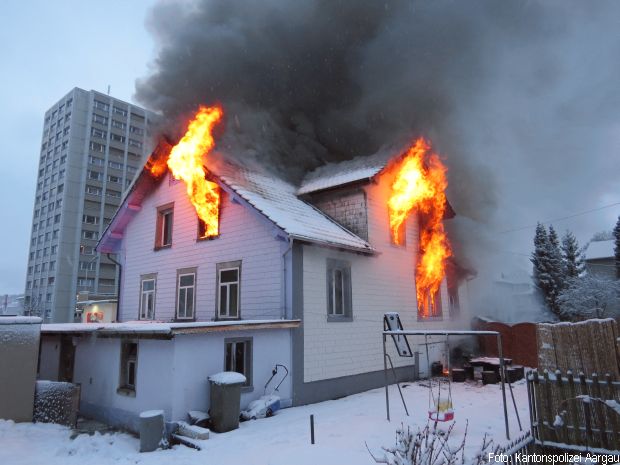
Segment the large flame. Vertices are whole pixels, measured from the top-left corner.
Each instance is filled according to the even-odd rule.
[[[205,179],[206,171],[203,165],[203,157],[211,151],[214,145],[214,139],[212,133],[213,128],[221,119],[224,111],[218,106],[210,107],[200,106],[198,111],[190,122],[186,133],[182,138],[171,150],[167,161],[167,165],[175,179],[183,180],[186,185],[188,197],[193,205],[199,218],[204,224],[204,232],[203,237],[210,237],[217,236],[219,232],[219,217],[220,195],[218,185]]]
[[[445,192],[447,187],[446,168],[436,154],[432,152],[430,144],[424,138],[418,138],[395,168],[396,174],[388,204],[390,219],[390,227],[393,239],[396,244],[402,244],[404,240],[399,229],[411,211],[415,209],[419,212],[420,224],[420,253],[416,269],[416,290],[420,316],[425,317],[430,315],[429,303],[434,308],[436,294],[445,275],[445,260],[451,256],[451,248],[443,224],[443,219],[447,202]]]

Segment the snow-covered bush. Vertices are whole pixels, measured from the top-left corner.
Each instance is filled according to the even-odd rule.
[[[603,318],[608,316],[609,309],[613,307],[620,294],[620,281],[614,281],[594,276],[587,274],[587,275],[570,280],[567,288],[562,291],[558,298],[558,302],[560,309],[560,314],[563,320],[578,321],[585,320],[591,318]]]
[[[80,393],[80,387],[74,384],[65,382],[41,381],[36,382],[33,418],[35,422],[48,423],[55,423],[73,427],[75,426],[77,419],[77,415]]]
[[[469,457],[465,456],[465,447],[467,436],[467,426],[462,439],[454,444],[454,438],[451,438],[454,422],[446,431],[439,429],[436,422],[428,422],[426,426],[414,432],[409,428],[402,427],[397,430],[396,443],[393,447],[383,447],[381,456],[376,456],[371,453],[375,462],[391,465],[480,465],[488,463],[489,452],[497,454],[501,451],[499,446],[494,447],[492,439],[485,435],[481,446],[474,456]]]

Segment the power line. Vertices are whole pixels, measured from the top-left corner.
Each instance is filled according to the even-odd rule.
[[[606,205],[596,208],[584,211],[570,215],[548,220],[539,223],[546,224],[573,218],[586,214],[598,211],[615,206],[620,205],[620,202],[616,202],[611,204]],[[527,226],[501,231],[500,230],[499,234],[504,234],[524,230],[534,228],[538,225],[530,225]]]

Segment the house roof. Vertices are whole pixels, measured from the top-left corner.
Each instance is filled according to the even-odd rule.
[[[585,252],[586,256],[586,260],[594,260],[601,259],[610,258],[614,257],[614,240],[607,240],[605,241],[600,241],[590,242]]]
[[[315,207],[297,197],[295,186],[269,173],[237,166],[220,158],[210,170],[221,182],[244,200],[256,210],[270,220],[292,238],[324,245],[342,247],[371,252],[373,248],[369,243],[346,229],[342,226],[328,217]]]
[[[348,230],[296,195],[296,187],[270,173],[237,165],[217,154],[210,154],[214,162],[209,168],[213,181],[217,183],[225,190],[237,197],[245,204],[253,209],[270,221],[292,239],[305,241],[327,246],[350,249],[367,253],[375,252],[373,247],[366,241]],[[111,253],[118,251],[126,226],[140,209],[143,201],[155,187],[163,177],[154,178],[147,167],[152,166],[153,160],[160,159],[169,149],[169,145],[164,144],[157,147],[127,193],[112,220],[103,233],[97,247],[98,252]]]
[[[118,323],[81,323],[41,324],[41,334],[71,334],[78,335],[93,334],[99,337],[112,337],[124,335],[131,335],[137,337],[144,337],[170,339],[179,334],[192,334],[212,332],[269,329],[284,329],[300,327],[300,320],[248,320],[171,323],[141,320]]]
[[[300,186],[297,190],[297,194],[302,196],[334,188],[365,181],[369,181],[382,172],[391,163],[404,156],[403,149],[385,148],[375,154],[365,157],[358,157],[354,159],[335,163],[329,163],[319,167],[306,175],[302,181]],[[448,219],[453,218],[456,214],[449,201],[447,201],[444,215],[444,219]]]
[[[365,180],[370,180],[384,169],[397,152],[385,149],[374,155],[366,157],[358,157],[354,159],[336,163],[330,163],[319,167],[306,175],[296,193],[300,195],[308,194]]]

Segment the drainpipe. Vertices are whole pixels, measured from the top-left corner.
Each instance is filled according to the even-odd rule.
[[[287,317],[286,312],[287,314],[287,273],[286,260],[286,256],[292,249],[293,243],[293,239],[289,237],[289,245],[285,251],[282,255],[283,269],[283,277],[282,281],[283,289],[283,299],[281,313],[281,319],[286,319]]]
[[[117,293],[117,307],[116,314],[114,320],[114,321],[118,322],[118,314],[121,302],[121,289],[122,269],[122,265],[117,261],[113,258],[111,257],[111,253],[106,253],[107,258],[111,261],[118,266],[118,270],[119,270],[118,274]]]

